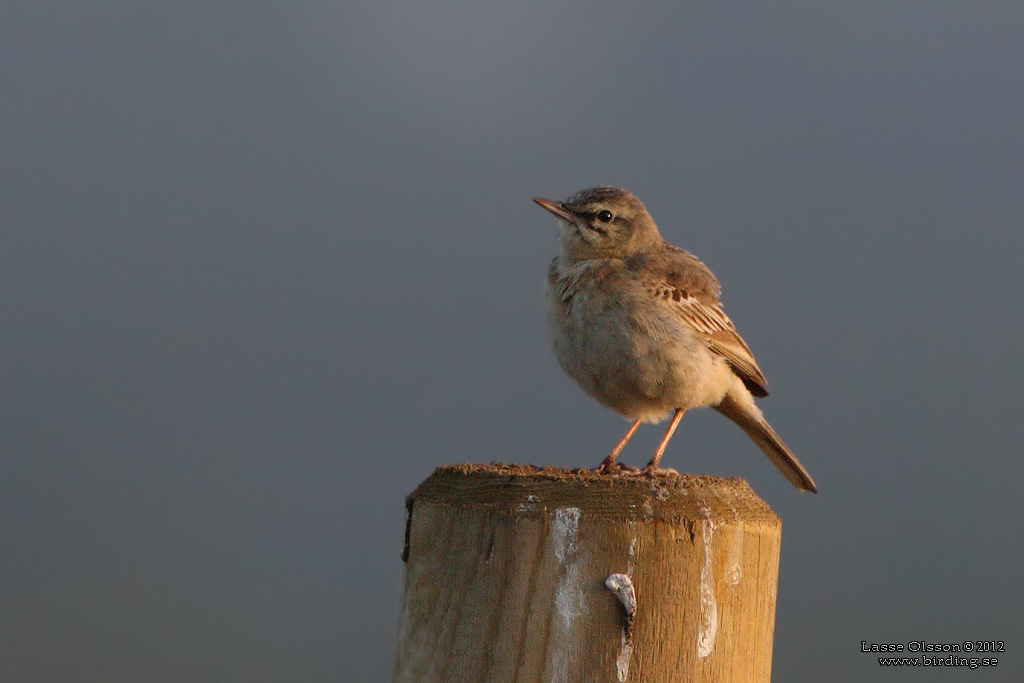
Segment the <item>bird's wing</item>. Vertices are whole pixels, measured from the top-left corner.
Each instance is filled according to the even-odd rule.
[[[749,349],[724,311],[719,299],[720,285],[708,268],[695,257],[682,249],[672,248],[670,260],[659,278],[646,286],[651,295],[666,302],[682,321],[694,329],[711,350],[724,358],[754,396],[763,397],[768,395],[767,382]]]

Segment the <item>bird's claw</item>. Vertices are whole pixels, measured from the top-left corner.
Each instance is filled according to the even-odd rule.
[[[609,475],[635,474],[640,472],[640,468],[621,464],[607,458],[597,467],[593,471],[598,474]]]
[[[675,468],[662,468],[656,465],[649,464],[639,471],[643,476],[651,477],[668,474],[679,476],[680,474]]]

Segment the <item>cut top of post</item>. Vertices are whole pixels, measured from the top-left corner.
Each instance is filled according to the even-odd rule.
[[[729,519],[779,524],[779,519],[766,503],[758,497],[743,479],[679,474],[674,472],[605,474],[583,469],[571,470],[548,467],[498,464],[486,465],[464,464],[437,468],[407,499],[407,507],[412,507],[418,499],[450,506],[491,506],[498,510],[510,510],[524,516],[554,508],[573,507],[590,516],[632,520]]]
[[[401,683],[473,682],[534,680],[595,683],[664,682],[768,683],[770,674],[781,521],[744,481],[663,471],[650,474],[625,470],[609,473],[513,465],[460,465],[439,468],[407,498],[402,607],[394,681]]]

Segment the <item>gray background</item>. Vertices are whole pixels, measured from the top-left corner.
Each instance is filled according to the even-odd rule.
[[[687,415],[663,462],[681,470],[745,477],[785,520],[773,672],[779,681],[1021,681],[1024,640],[1019,449],[1024,235],[1024,5],[934,2],[626,4],[242,2],[14,2],[0,9],[0,586],[0,679],[7,681],[377,681],[391,678],[405,495],[438,464],[495,460],[578,466],[596,464],[627,426],[562,376],[549,349],[542,311],[544,272],[556,249],[554,219],[529,201],[599,184],[625,185],[645,201],[668,239],[702,256],[724,283],[726,306],[768,377],[774,394],[760,405],[820,484],[819,496],[796,493],[740,431],[711,410]],[[883,670],[859,642],[1005,640],[997,670]],[[646,427],[623,455],[635,465],[648,459],[662,428]]]

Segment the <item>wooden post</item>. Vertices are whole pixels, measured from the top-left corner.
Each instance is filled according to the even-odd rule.
[[[743,480],[671,474],[598,475],[591,472],[500,465],[440,467],[409,496],[398,645],[394,676],[395,683],[472,682],[672,682],[760,683],[770,679],[781,521]]]

